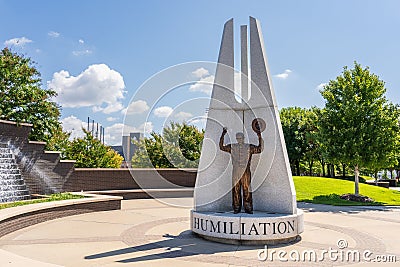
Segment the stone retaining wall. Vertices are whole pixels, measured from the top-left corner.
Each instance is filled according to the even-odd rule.
[[[91,196],[91,198],[76,199],[33,204],[0,210],[0,237],[23,228],[50,220],[68,216],[91,212],[114,210],[118,210],[121,209],[121,203],[122,197],[110,196],[103,196],[87,195],[85,196]]]

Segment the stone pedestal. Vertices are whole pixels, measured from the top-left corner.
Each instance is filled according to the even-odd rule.
[[[297,208],[297,213],[291,215],[255,211],[253,214],[241,213],[235,214],[232,212],[201,212],[191,211],[191,228],[193,232],[206,239],[222,243],[251,245],[264,244],[275,244],[292,242],[297,240],[299,236],[303,231],[303,212]]]

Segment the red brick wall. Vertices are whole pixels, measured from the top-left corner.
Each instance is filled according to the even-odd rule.
[[[196,169],[157,169],[157,172],[153,169],[107,169],[85,168],[76,168],[72,174],[67,178],[62,191],[80,191],[115,190],[149,188],[171,188],[175,185],[187,187],[194,187],[196,178]],[[133,177],[139,179],[140,187]]]
[[[23,123],[16,124],[18,123],[8,121],[0,120],[0,142],[7,144],[12,151],[21,173],[21,175],[25,182],[30,193],[31,194],[49,194],[62,191],[62,189],[67,177],[71,175],[74,167],[73,162],[64,161],[60,160],[60,152],[48,152],[44,151],[45,146],[45,142],[34,142],[27,140],[32,127],[32,125]]]
[[[157,172],[153,169],[86,169],[80,168],[74,169],[74,162],[61,161],[59,153],[53,152],[44,152],[45,143],[39,142],[29,142],[28,137],[32,126],[28,124],[17,124],[14,122],[4,121],[0,120],[0,142],[7,143],[12,147],[23,178],[31,194],[48,194],[56,192],[73,191],[121,190],[126,189],[153,188],[172,188],[176,185],[186,187],[194,187],[196,176],[196,169],[157,169]],[[140,181],[139,184],[135,180]]]

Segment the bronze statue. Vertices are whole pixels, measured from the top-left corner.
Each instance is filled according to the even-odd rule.
[[[246,213],[253,214],[253,208],[251,186],[251,174],[250,167],[252,155],[255,154],[261,153],[263,149],[263,140],[261,136],[261,130],[257,123],[257,127],[253,127],[258,137],[259,142],[258,146],[251,144],[244,143],[244,134],[241,132],[236,133],[237,143],[224,145],[224,137],[227,131],[227,127],[224,127],[220,139],[219,146],[221,150],[231,154],[233,170],[232,173],[232,205],[235,214],[241,212],[242,202],[242,195],[241,191],[243,190],[243,205]]]

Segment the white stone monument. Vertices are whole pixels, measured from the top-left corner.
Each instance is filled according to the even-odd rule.
[[[256,19],[250,17],[250,68],[248,63],[247,26],[241,26],[240,32],[241,38],[241,87],[240,102],[235,98],[234,81],[235,77],[234,58],[233,18],[225,23],[211,99],[208,114],[205,133],[194,194],[194,209],[191,213],[191,230],[203,237],[220,242],[248,244],[258,243],[265,244],[289,242],[294,241],[303,230],[303,212],[297,208],[295,191],[277,106],[269,72],[260,25]],[[264,147],[261,153],[253,155],[251,161],[251,187],[254,213],[234,213],[232,206],[232,160],[230,154],[220,150],[219,143],[223,127],[227,128],[224,144],[235,143],[235,136],[237,132],[243,132],[245,137],[245,143],[258,145],[258,137],[251,124],[255,118],[264,120],[266,126],[261,135],[264,142]]]

